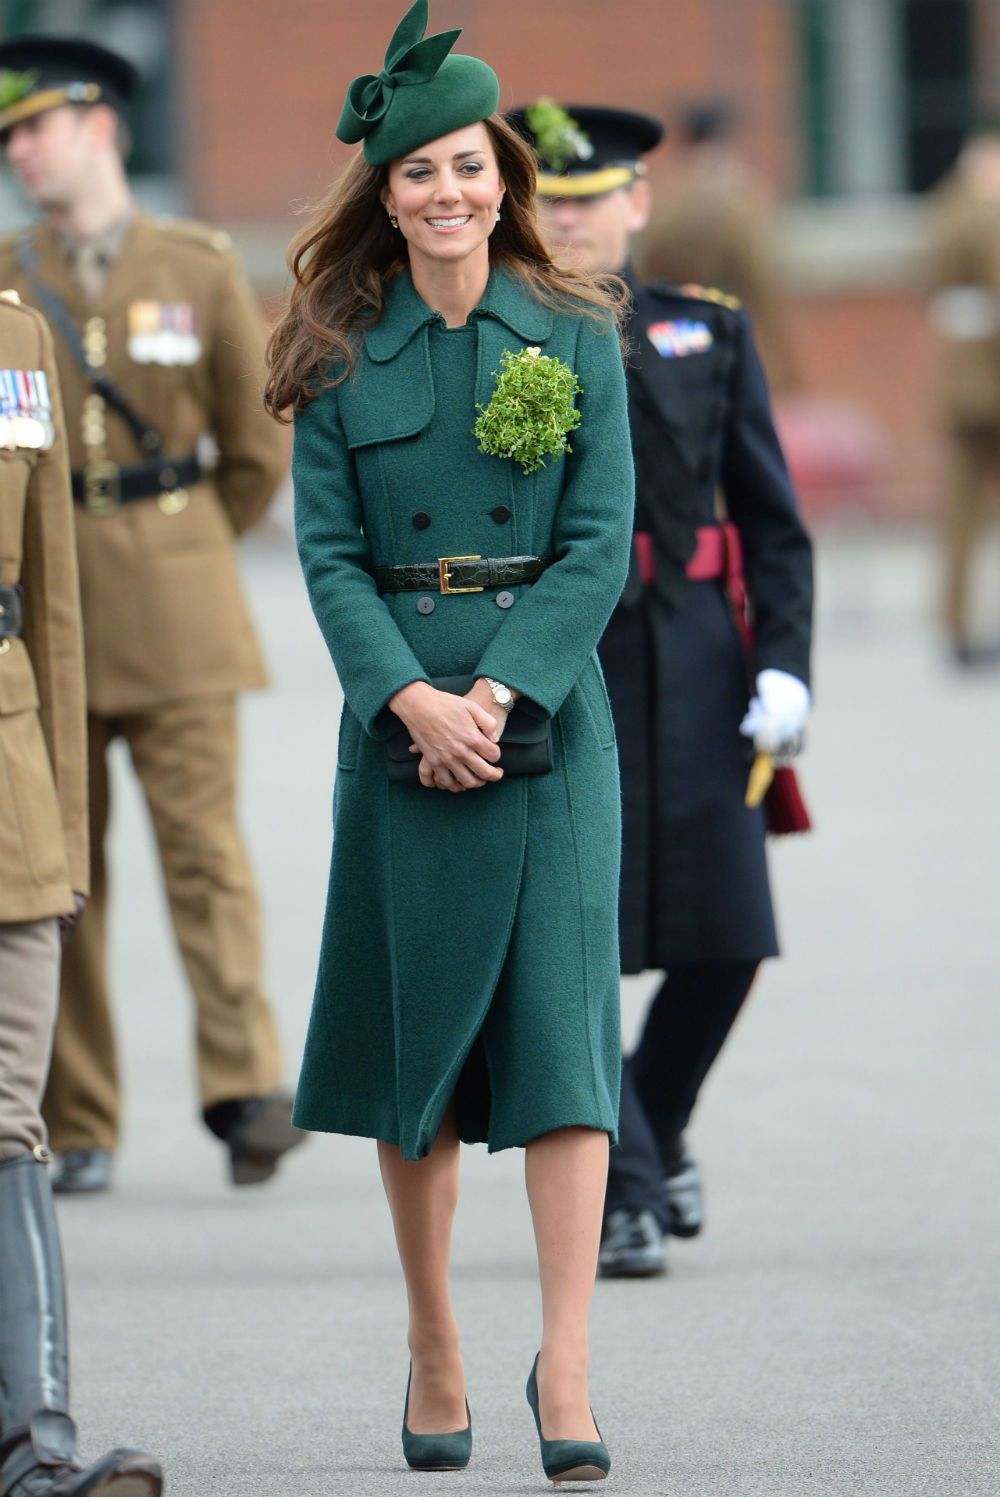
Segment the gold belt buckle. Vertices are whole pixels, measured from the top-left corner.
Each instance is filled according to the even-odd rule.
[[[460,555],[462,556],[439,557],[438,564],[440,593],[447,595],[469,594],[484,591],[484,586],[458,587],[451,587],[450,580],[451,576],[448,565],[465,561],[482,561],[481,555]]]
[[[90,514],[98,516],[106,516],[118,511],[121,505],[120,490],[120,471],[118,465],[108,460],[98,460],[86,464],[83,471],[84,497],[84,508]]]

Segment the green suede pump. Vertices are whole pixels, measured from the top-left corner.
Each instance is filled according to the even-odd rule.
[[[466,1410],[469,1420],[465,1429],[441,1433],[413,1433],[407,1425],[408,1406],[412,1373],[411,1362],[407,1385],[402,1428],[402,1443],[404,1456],[409,1467],[416,1470],[433,1471],[460,1470],[465,1468],[470,1461],[472,1449],[472,1434],[471,1413],[466,1400]]]
[[[611,1467],[611,1457],[602,1439],[598,1442],[567,1439],[546,1439],[542,1433],[537,1384],[537,1354],[526,1386],[526,1396],[534,1416],[540,1444],[542,1465],[546,1476],[557,1486],[564,1481],[600,1481],[607,1478]]]

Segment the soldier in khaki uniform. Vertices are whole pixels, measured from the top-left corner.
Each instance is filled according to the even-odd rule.
[[[145,792],[159,848],[174,929],[197,1004],[198,1075],[205,1122],[228,1145],[234,1182],[247,1184],[270,1176],[280,1155],[303,1137],[290,1126],[290,1097],[279,1089],[279,1052],[271,1010],[260,986],[260,921],[254,883],[236,821],[236,693],[265,684],[265,673],[238,575],[234,539],[261,517],[286,466],[285,439],[259,402],[266,328],[226,237],[196,224],[157,222],[135,208],[125,177],[119,109],[136,82],[130,63],[88,42],[24,37],[0,46],[0,134],[8,163],[43,213],[39,225],[0,241],[0,277],[42,308],[53,327],[69,436],[85,636],[89,729],[92,896],[64,970],[60,1014],[44,1111],[54,1148],[62,1155],[57,1191],[106,1188],[118,1133],[119,1095],[106,976],[105,929],[107,894],[104,843],[109,811],[108,746],[122,736]],[[214,470],[205,469],[199,452],[208,433],[219,449]]]
[[[982,127],[966,143],[955,166],[934,193],[931,221],[933,298],[929,312],[940,339],[939,409],[947,447],[949,480],[945,524],[945,579],[944,624],[955,661],[965,667],[1000,663],[1000,650],[971,638],[969,599],[973,562],[1000,487],[1000,122]]]
[[[772,392],[793,390],[801,382],[789,333],[773,242],[772,211],[762,187],[732,147],[737,121],[733,109],[723,101],[705,100],[683,110],[676,134],[679,152],[671,176],[658,186],[655,212],[636,254],[642,278],[682,286],[688,282],[717,287],[737,297],[752,316]]]
[[[65,437],[50,334],[39,314],[19,305],[15,291],[0,294],[0,599],[0,1494],[160,1494],[160,1466],[144,1453],[117,1449],[84,1471],[75,1453],[75,1427],[68,1413],[66,1317],[62,1262],[47,1170],[50,1155],[39,1108],[56,1016],[61,932],[70,931],[88,888],[85,719],[81,623]]]

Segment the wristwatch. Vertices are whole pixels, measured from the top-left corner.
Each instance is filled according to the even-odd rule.
[[[493,702],[509,713],[512,709],[515,701],[511,691],[505,684],[486,676],[485,680],[490,688]]]

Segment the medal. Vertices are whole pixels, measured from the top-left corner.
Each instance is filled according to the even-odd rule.
[[[14,451],[18,446],[15,431],[15,416],[17,408],[16,389],[12,371],[3,369],[0,373],[0,408],[2,408],[2,420],[3,446],[9,451]]]
[[[33,450],[40,449],[45,444],[45,431],[43,425],[32,413],[31,394],[27,372],[19,369],[15,374],[18,401],[17,402],[18,413],[14,420],[14,429],[18,446]]]
[[[31,379],[36,391],[36,409],[44,430],[45,438],[45,449],[51,448],[55,440],[55,428],[52,418],[52,407],[45,370],[31,371]]]

